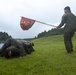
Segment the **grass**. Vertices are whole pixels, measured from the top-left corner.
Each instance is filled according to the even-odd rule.
[[[52,36],[46,37],[41,38],[30,41],[33,42],[35,44],[34,49],[35,49],[35,53],[34,51],[31,55],[24,56],[24,57],[9,59],[7,59],[0,57],[0,75],[76,75],[76,45],[75,47],[76,43],[76,33],[74,37],[73,36],[74,52],[70,54],[67,54],[65,49],[63,39],[63,35]]]

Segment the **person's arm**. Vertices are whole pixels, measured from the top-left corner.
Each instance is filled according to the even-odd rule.
[[[67,18],[66,14],[62,16],[62,18],[61,22],[57,28],[61,28],[66,22]]]
[[[7,39],[2,47],[0,52],[0,56],[4,56],[6,49],[10,46],[11,42],[11,39]]]

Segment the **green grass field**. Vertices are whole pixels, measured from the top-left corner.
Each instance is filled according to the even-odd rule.
[[[24,56],[24,57],[9,59],[7,59],[0,57],[0,75],[76,75],[76,33],[74,37],[73,36],[74,52],[70,54],[66,53],[66,51],[64,45],[63,39],[63,35],[52,36],[46,37],[41,38],[30,41],[32,42],[36,45],[34,47],[35,51],[36,52],[34,52],[30,55]]]

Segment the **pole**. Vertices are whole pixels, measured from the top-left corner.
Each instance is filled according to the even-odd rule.
[[[50,24],[49,24],[36,20],[34,21],[40,23],[50,26],[54,27],[58,27]],[[34,19],[27,18],[27,19],[34,20]],[[23,17],[22,15],[21,17]],[[24,18],[26,18],[25,16]]]
[[[35,20],[36,22],[44,24],[49,26],[56,27],[58,26],[51,25],[40,21]]]

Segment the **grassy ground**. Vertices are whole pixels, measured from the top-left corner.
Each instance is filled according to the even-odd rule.
[[[76,43],[76,34],[73,38],[74,50],[74,52],[70,54],[67,54],[64,46],[63,37],[62,35],[59,35],[57,36],[46,37],[42,38],[33,40],[32,42],[34,42],[35,46],[34,45],[35,52],[34,52],[30,55],[25,56],[23,57],[10,59],[0,58],[0,75],[76,75],[76,45],[75,47]]]

